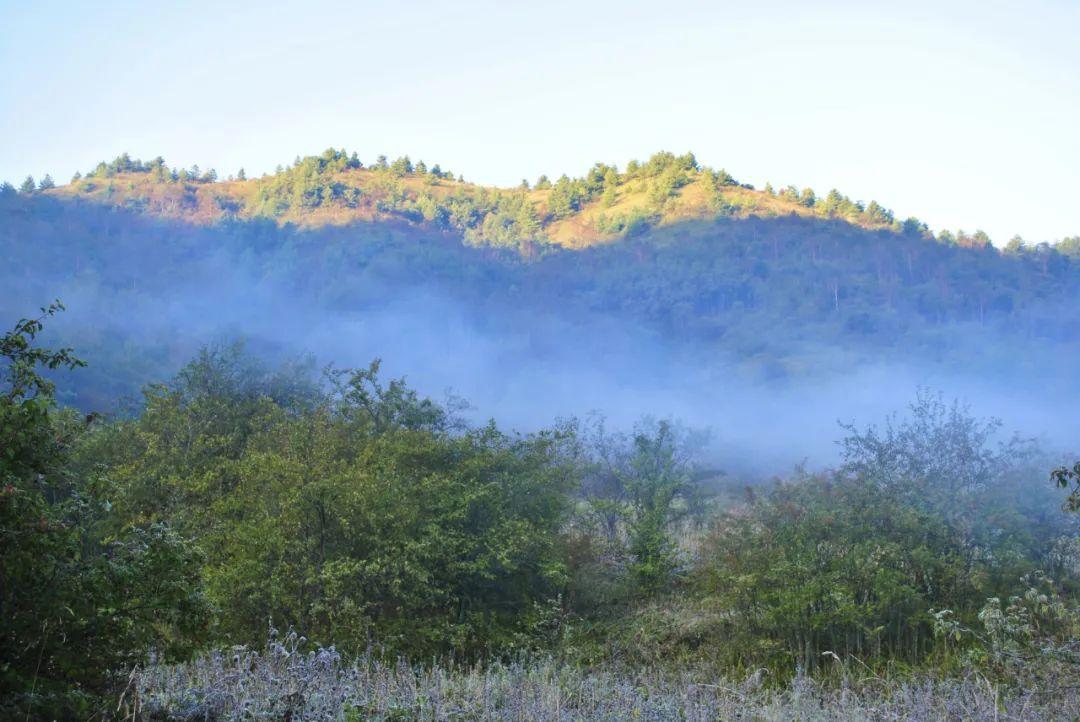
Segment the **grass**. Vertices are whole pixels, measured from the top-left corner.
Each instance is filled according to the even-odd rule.
[[[1051,694],[1035,691],[1006,693],[977,674],[958,679],[917,678],[888,680],[847,676],[826,684],[802,676],[780,688],[770,687],[761,672],[740,681],[715,678],[700,673],[643,668],[630,673],[602,667],[585,669],[544,658],[529,662],[477,665],[388,663],[367,655],[347,660],[332,648],[306,648],[302,640],[293,635],[261,652],[241,647],[207,654],[183,666],[154,666],[134,672],[119,709],[126,719],[167,720],[390,720],[527,720],[531,722],[578,720],[778,720],[968,720],[1076,720],[1080,693],[1068,686]]]

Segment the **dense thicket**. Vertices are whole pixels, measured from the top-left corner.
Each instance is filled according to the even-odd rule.
[[[845,464],[835,473],[799,476],[760,496],[719,524],[707,547],[703,588],[732,613],[730,635],[743,638],[732,653],[746,666],[774,657],[807,670],[831,663],[829,656],[919,661],[936,652],[941,654],[942,610],[968,623],[978,618],[988,598],[1013,594],[1022,578],[1033,587],[1046,574],[1065,586],[1054,586],[1052,594],[1077,591],[1074,564],[1077,525],[1064,514],[1047,514],[1057,501],[1049,485],[1034,488],[1028,481],[1039,477],[1038,454],[1030,442],[1014,439],[995,448],[991,443],[996,424],[980,422],[924,392],[912,407],[910,417],[862,432],[851,428],[842,443]]]
[[[150,388],[140,417],[108,427],[83,450],[93,458],[104,458],[122,493],[116,502],[125,515],[142,523],[169,522],[181,533],[196,540],[207,556],[202,572],[208,596],[220,614],[216,634],[223,640],[251,643],[263,639],[271,621],[354,650],[377,644],[411,654],[464,653],[509,645],[530,636],[536,605],[552,597],[565,573],[558,552],[558,532],[566,513],[573,471],[561,460],[559,432],[516,438],[489,426],[464,430],[444,410],[394,382],[384,385],[372,368],[333,374],[325,391],[312,386],[297,395],[298,384],[280,377],[268,377],[233,351],[204,355],[185,369],[174,386]]]

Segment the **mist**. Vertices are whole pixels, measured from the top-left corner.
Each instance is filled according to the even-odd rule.
[[[473,423],[493,419],[502,426],[525,432],[538,430],[561,418],[600,414],[616,427],[627,428],[644,416],[671,418],[710,434],[709,460],[730,473],[756,478],[785,473],[798,463],[817,469],[837,463],[841,422],[867,426],[905,409],[922,387],[967,404],[974,415],[1002,419],[1005,431],[1039,438],[1048,448],[1064,451],[1076,440],[1080,425],[1065,399],[1077,397],[1077,382],[1068,375],[1069,364],[1046,364],[1046,372],[1034,375],[998,368],[989,373],[961,373],[942,363],[862,360],[842,349],[829,349],[833,363],[774,378],[763,378],[736,355],[714,347],[677,340],[626,319],[552,309],[475,307],[436,285],[382,284],[362,290],[365,297],[379,300],[345,310],[323,304],[222,254],[200,263],[200,272],[162,297],[128,289],[109,295],[77,276],[51,279],[48,293],[62,300],[69,309],[48,328],[50,341],[90,346],[83,355],[91,367],[74,374],[94,374],[115,361],[94,354],[106,341],[153,360],[138,369],[129,394],[140,384],[165,381],[202,346],[244,341],[249,352],[275,362],[309,356],[317,366],[358,367],[379,357],[386,377],[404,377],[411,387],[439,401],[454,396],[468,403],[463,415]],[[5,299],[5,314],[42,305],[50,295]],[[60,378],[61,390],[72,380]]]

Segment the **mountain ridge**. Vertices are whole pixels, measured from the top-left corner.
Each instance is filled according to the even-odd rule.
[[[692,154],[656,153],[645,162],[631,161],[624,170],[598,162],[581,178],[540,179],[514,188],[480,186],[406,156],[390,162],[382,156],[369,167],[343,150],[329,149],[320,155],[297,158],[292,165],[261,177],[218,179],[216,171],[170,169],[160,157],[146,163],[124,154],[59,187],[50,179],[32,192],[127,207],[168,218],[208,224],[227,219],[265,218],[304,226],[341,225],[358,221],[399,221],[460,234],[476,245],[518,246],[531,249],[536,244],[576,248],[612,242],[640,233],[643,229],[686,221],[793,215],[849,223],[868,230],[887,230],[966,247],[991,247],[986,233],[931,233],[927,225],[914,217],[901,221],[874,200],[865,205],[833,190],[821,198],[810,188],[758,189],[735,180],[728,172],[701,165]],[[1071,237],[1064,240],[1067,253],[1080,253],[1080,241]]]
[[[59,296],[73,310],[54,326],[64,342],[99,359],[73,397],[80,406],[134,392],[144,383],[166,377],[203,343],[242,336],[357,363],[387,355],[402,372],[427,371],[432,389],[461,386],[459,373],[484,378],[470,369],[437,370],[435,359],[472,359],[492,376],[517,367],[546,378],[579,376],[573,348],[600,357],[617,349],[610,376],[667,375],[688,354],[688,375],[724,373],[751,383],[826,377],[882,364],[939,368],[950,374],[1013,379],[1016,375],[1070,377],[1067,360],[1080,346],[1080,256],[1067,244],[997,248],[978,235],[932,235],[919,221],[867,223],[860,206],[838,194],[813,204],[745,187],[721,171],[702,169],[690,155],[661,154],[621,172],[597,165],[585,178],[542,181],[530,188],[491,189],[464,183],[438,168],[381,159],[369,170],[341,151],[327,151],[265,178],[231,181],[123,156],[66,186],[0,194],[0,250],[8,262],[0,272],[0,311],[16,319]],[[857,214],[853,218],[826,211],[837,203]]]

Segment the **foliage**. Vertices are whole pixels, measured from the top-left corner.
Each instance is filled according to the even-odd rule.
[[[311,637],[356,650],[377,642],[388,650],[421,654],[452,651],[464,654],[528,644],[535,606],[555,596],[564,576],[557,535],[566,513],[571,471],[559,461],[560,433],[550,432],[528,437],[507,436],[492,426],[461,430],[445,409],[419,396],[400,381],[380,382],[377,363],[366,369],[331,372],[325,391],[294,393],[294,382],[277,378],[253,385],[243,356],[206,353],[182,372],[173,386],[150,388],[141,417],[110,430],[98,448],[122,449],[124,456],[110,460],[123,492],[118,503],[134,520],[169,520],[206,550],[206,591],[220,612],[218,631],[221,640],[251,642],[260,639],[269,619],[303,628]]]
[[[1068,510],[1073,512],[1080,511],[1080,460],[1071,467],[1063,466],[1056,469],[1052,472],[1052,479],[1059,488],[1067,489],[1071,484],[1075,484],[1065,502],[1065,506]]]
[[[5,619],[0,645],[0,714],[27,719],[85,718],[97,710],[103,695],[113,691],[128,667],[145,659],[151,648],[169,656],[182,653],[201,628],[207,611],[198,593],[199,553],[164,524],[125,526],[113,534],[107,529],[116,517],[110,499],[115,491],[107,477],[92,469],[81,469],[72,462],[72,450],[94,419],[56,411],[52,383],[39,374],[38,369],[76,368],[84,364],[67,349],[52,351],[33,345],[45,319],[63,307],[54,303],[37,319],[22,319],[0,341],[4,372],[0,406],[0,533],[0,618]]]
[[[910,419],[861,432],[852,429],[842,444],[846,465],[836,473],[813,475],[780,485],[719,521],[709,545],[701,585],[731,615],[726,632],[741,640],[729,662],[746,667],[765,664],[778,671],[795,667],[810,671],[828,663],[827,656],[903,660],[914,664],[946,651],[934,642],[939,610],[946,609],[961,623],[973,623],[985,601],[1005,585],[1014,590],[1019,575],[1037,573],[1059,540],[1075,537],[1075,529],[1063,519],[1055,523],[1046,519],[1047,504],[1024,504],[1020,499],[1036,490],[1014,486],[1012,470],[1027,457],[1016,441],[995,452],[988,443],[996,423],[973,420],[958,406],[947,407],[939,398],[925,393],[912,406]]]
[[[972,628],[964,626],[949,608],[934,613],[934,634],[948,647],[965,641],[971,643],[962,656],[963,663],[977,668],[1014,688],[1053,690],[1074,675],[1080,660],[1080,611],[1042,571],[1024,576],[1021,589],[1004,602],[998,597],[989,597],[977,615],[977,624]]]
[[[703,509],[702,470],[694,456],[701,444],[700,435],[691,434],[667,421],[646,420],[640,423],[631,436],[608,432],[603,421],[599,420],[585,439],[587,447],[583,475],[582,493],[586,505],[586,521],[592,523],[606,546],[627,558],[628,579],[638,591],[649,595],[670,588],[682,566],[674,536],[680,522],[692,516],[700,516]]]

